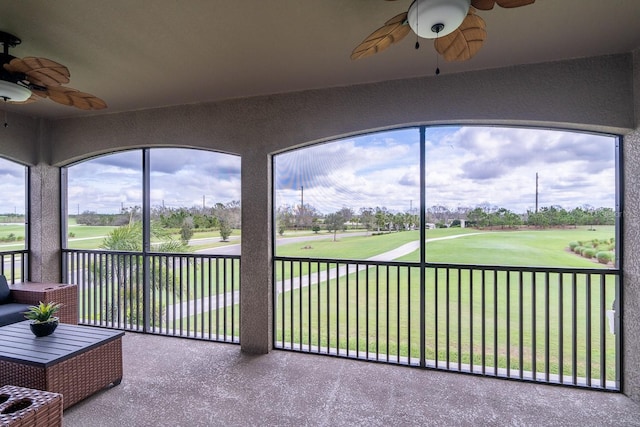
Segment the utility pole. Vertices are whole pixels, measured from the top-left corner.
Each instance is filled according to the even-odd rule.
[[[538,172],[536,172],[536,183],[535,200],[535,212],[538,213]]]
[[[304,188],[302,185],[300,189],[301,191],[301,198],[300,217],[300,225],[302,226],[304,222],[303,220],[304,210]]]

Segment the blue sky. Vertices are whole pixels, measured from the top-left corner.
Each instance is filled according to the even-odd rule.
[[[519,213],[535,207],[535,174],[539,175],[539,206],[559,205],[568,209],[583,205],[614,207],[615,193],[615,137],[553,130],[472,126],[468,127],[442,126],[427,128],[427,206],[441,205],[453,210],[459,207],[475,207],[481,204],[505,207]],[[417,127],[353,137],[280,154],[275,157],[276,206],[299,204],[303,194],[305,206],[311,204],[324,214],[344,207],[354,208],[384,206],[393,211],[406,211],[419,206],[419,135]],[[151,149],[152,204],[171,207],[194,206],[211,205],[216,202],[226,203],[240,198],[240,157],[226,154],[184,149]],[[69,212],[76,213],[88,210],[106,213],[118,212],[122,206],[140,205],[142,197],[141,184],[141,155],[139,150],[100,157],[76,164],[69,169]],[[24,167],[0,158],[0,175],[6,212],[23,212]]]

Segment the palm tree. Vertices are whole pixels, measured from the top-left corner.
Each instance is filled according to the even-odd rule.
[[[143,295],[145,284],[155,295],[164,289],[176,297],[176,290],[173,286],[173,269],[175,265],[174,257],[164,256],[145,255],[143,251],[142,226],[141,222],[132,222],[112,230],[104,239],[100,248],[115,253],[105,256],[100,255],[98,262],[94,262],[90,272],[94,275],[92,283],[103,283],[115,285],[118,291],[117,304],[110,301],[104,301],[105,316],[108,321],[125,320],[130,324],[141,324],[140,318],[145,309]],[[154,242],[151,246],[151,252],[171,254],[189,252],[189,246],[182,241],[174,239],[163,229],[152,225],[151,235]],[[159,324],[162,320],[162,313],[165,302],[161,303],[157,301],[152,323]],[[145,263],[150,263],[149,274],[145,281],[143,272]],[[178,259],[181,267],[184,260]]]

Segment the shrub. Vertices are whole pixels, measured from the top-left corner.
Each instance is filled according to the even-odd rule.
[[[590,258],[594,258],[596,256],[597,250],[593,248],[585,248],[585,249],[582,253],[583,256],[590,259]]]
[[[579,245],[579,246],[574,247],[573,252],[577,254],[581,254],[583,249],[584,249],[584,247]]]
[[[608,264],[612,259],[612,255],[610,252],[602,251],[601,252],[597,252],[596,257],[599,263],[604,264]]]
[[[579,246],[578,242],[573,241],[569,243],[569,247],[571,251],[574,251],[575,247]]]

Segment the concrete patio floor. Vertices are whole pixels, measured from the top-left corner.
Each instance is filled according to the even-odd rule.
[[[640,406],[621,394],[541,385],[420,369],[280,351],[260,356],[243,354],[236,345],[127,333],[123,339],[124,379],[120,385],[100,392],[64,412],[64,425],[68,427],[83,426],[251,426],[356,425],[379,426],[431,425],[487,425],[640,426]]]

